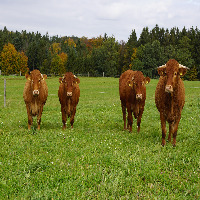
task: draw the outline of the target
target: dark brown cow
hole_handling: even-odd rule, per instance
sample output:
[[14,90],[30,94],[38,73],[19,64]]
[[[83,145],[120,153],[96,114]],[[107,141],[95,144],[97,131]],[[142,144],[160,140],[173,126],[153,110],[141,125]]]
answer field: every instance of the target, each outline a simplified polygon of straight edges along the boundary
[[58,95],[61,106],[62,118],[63,125],[63,129],[66,129],[66,125],[67,117],[70,117],[70,120],[71,128],[73,128],[74,118],[76,111],[76,107],[79,101],[80,93],[79,85],[80,81],[74,74],[70,72],[66,72],[64,76],[59,78],[59,82],[60,84],[58,92]]
[[164,146],[166,143],[165,139],[166,135],[166,120],[169,124],[169,132],[168,141],[171,142],[171,133],[173,136],[173,146],[177,145],[176,144],[176,139],[178,127],[179,122],[181,118],[181,112],[184,106],[185,100],[185,91],[183,82],[180,77],[185,75],[187,71],[188,68],[179,64],[176,60],[172,59],[170,59],[166,64],[160,67],[158,67],[158,72],[160,76],[160,78],[156,88],[155,95],[155,101],[157,108],[160,113],[161,124],[162,132],[162,145]]
[[41,116],[42,116],[43,108],[46,102],[48,94],[48,88],[45,80],[47,77],[47,75],[42,75],[39,70],[34,70],[29,74],[31,75],[27,74],[25,76],[27,80],[25,84],[23,95],[24,100],[26,105],[28,118],[28,128],[30,131],[33,119],[32,117],[37,115],[37,122],[38,126],[37,129],[40,130]]
[[146,95],[146,89],[145,84],[147,84],[151,81],[149,77],[144,77],[142,72],[138,71],[127,70],[120,76],[119,83],[119,90],[121,103],[123,115],[124,125],[124,129],[126,129],[126,108],[128,113],[127,123],[127,127],[131,133],[132,129],[133,119],[132,112],[134,115],[135,119],[137,119],[137,132],[141,131],[140,130],[140,126],[142,115],[144,110]]

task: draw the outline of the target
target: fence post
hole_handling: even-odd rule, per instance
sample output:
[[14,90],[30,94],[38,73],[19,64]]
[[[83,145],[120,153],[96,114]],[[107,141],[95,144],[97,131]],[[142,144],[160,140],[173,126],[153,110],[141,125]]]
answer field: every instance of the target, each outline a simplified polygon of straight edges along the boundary
[[104,71],[103,73],[103,78],[104,76]]
[[89,76],[89,71],[88,73],[88,78]]
[[6,107],[6,79],[4,79],[4,107]]

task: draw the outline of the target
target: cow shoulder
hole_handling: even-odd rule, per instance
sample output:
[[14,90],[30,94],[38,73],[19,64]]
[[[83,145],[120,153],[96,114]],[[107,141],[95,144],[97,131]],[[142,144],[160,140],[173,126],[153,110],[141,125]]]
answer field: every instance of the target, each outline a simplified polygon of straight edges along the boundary
[[41,78],[40,85],[41,83],[40,92],[40,99],[44,104],[46,102],[48,95],[48,87],[46,81],[47,77],[48,76],[44,74],[42,75],[41,73]]
[[25,102],[31,102],[32,96],[31,86],[31,82],[30,75],[26,74],[28,75],[25,76],[27,80],[24,87],[23,96]]

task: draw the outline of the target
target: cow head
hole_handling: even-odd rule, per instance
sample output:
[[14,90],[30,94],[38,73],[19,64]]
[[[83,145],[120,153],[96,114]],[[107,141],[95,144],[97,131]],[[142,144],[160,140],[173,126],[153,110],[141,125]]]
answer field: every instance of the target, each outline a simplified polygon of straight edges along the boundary
[[189,68],[184,66],[180,64],[175,60],[174,59],[170,59],[165,65],[158,67],[158,74],[163,77],[166,77],[166,81],[165,92],[169,93],[173,93],[173,91],[177,83],[181,76],[184,76]]
[[32,70],[34,71],[30,72],[30,74],[26,74],[25,76],[28,81],[30,81],[31,87],[32,93],[33,91],[33,96],[38,96],[40,92],[41,82],[47,78],[47,75],[44,74],[44,75],[39,72],[41,71],[37,70]]
[[142,100],[144,92],[145,86],[147,84],[150,82],[150,78],[148,77],[144,77],[142,72],[138,71],[137,71],[132,78],[132,79],[127,82],[129,87],[131,87],[136,93],[136,99],[138,100]]
[[70,72],[66,72],[64,76],[59,78],[59,82],[61,85],[62,83],[65,89],[65,92],[68,98],[72,97],[75,87],[75,84],[79,84],[80,82],[79,78],[78,78]]

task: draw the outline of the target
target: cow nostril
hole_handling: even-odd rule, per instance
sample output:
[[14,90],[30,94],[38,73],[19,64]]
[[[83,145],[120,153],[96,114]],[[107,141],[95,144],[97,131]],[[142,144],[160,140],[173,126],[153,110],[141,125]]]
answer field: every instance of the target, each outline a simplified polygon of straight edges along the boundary
[[169,93],[173,92],[173,88],[172,85],[166,85],[165,90],[165,91]]
[[34,90],[33,93],[33,95],[39,95],[39,90]]
[[72,92],[67,92],[67,96],[72,96]]
[[136,99],[142,99],[142,94],[136,94]]

